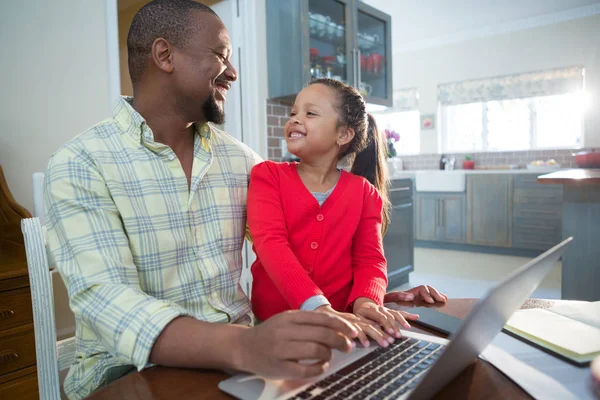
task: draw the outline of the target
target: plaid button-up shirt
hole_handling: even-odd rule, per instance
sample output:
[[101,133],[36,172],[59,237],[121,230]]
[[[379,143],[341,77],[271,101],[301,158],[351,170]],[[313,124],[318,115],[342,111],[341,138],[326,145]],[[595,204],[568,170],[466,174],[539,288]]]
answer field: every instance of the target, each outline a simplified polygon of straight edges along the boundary
[[179,160],[168,146],[154,142],[152,133],[141,115],[134,110],[126,99],[121,99],[115,107],[114,116],[73,139],[52,156],[46,173],[45,196],[49,252],[68,289],[71,307],[76,317],[76,357],[63,387],[70,398],[83,398],[103,384],[111,368],[132,364],[140,370],[147,366],[153,344],[166,325],[177,316],[188,315],[204,321],[223,323],[250,323],[250,305],[239,284],[242,266],[242,248],[245,234],[247,189],[250,169],[261,160],[252,150],[216,128],[206,125],[196,127],[193,166],[190,189]]

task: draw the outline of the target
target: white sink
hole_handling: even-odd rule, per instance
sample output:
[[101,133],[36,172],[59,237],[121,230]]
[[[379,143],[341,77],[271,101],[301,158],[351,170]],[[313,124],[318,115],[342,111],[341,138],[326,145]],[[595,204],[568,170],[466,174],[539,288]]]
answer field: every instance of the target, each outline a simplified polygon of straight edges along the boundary
[[416,171],[415,176],[416,192],[465,192],[466,180],[464,171],[456,171],[432,170],[430,171]]

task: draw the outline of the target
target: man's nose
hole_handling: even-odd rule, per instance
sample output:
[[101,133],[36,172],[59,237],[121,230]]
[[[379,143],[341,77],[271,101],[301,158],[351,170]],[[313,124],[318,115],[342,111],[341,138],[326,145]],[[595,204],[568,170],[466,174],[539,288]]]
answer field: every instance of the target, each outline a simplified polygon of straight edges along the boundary
[[238,77],[237,72],[233,65],[232,66],[231,62],[228,62],[227,67],[223,74],[224,74],[226,78],[230,81],[236,81]]

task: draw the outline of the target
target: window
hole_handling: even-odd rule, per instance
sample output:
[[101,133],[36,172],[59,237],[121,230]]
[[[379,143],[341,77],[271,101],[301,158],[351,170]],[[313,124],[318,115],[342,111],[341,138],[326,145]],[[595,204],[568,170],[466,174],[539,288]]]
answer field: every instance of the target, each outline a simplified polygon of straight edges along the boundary
[[400,136],[400,140],[394,143],[394,147],[399,155],[418,154],[420,149],[420,114],[417,109],[412,111],[389,112],[384,114],[374,115],[379,131],[383,133],[385,130],[396,131]]
[[382,134],[386,130],[398,132],[400,140],[394,143],[394,147],[398,155],[418,154],[420,150],[420,113],[418,109],[418,93],[416,88],[406,88],[408,89],[395,90],[393,95],[394,99],[394,106],[386,111],[381,113],[373,113],[379,130]]
[[442,152],[498,151],[512,151],[549,148],[574,148],[582,146],[583,126],[583,117],[585,94],[583,90],[583,68],[572,68],[552,71],[446,85],[440,85],[438,92],[440,101]]

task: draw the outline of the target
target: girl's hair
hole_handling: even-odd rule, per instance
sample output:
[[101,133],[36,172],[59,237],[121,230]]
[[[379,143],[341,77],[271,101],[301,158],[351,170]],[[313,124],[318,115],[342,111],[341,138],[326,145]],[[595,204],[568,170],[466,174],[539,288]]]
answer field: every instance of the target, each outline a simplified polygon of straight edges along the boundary
[[366,112],[366,103],[360,93],[353,87],[337,80],[324,78],[311,81],[310,84],[322,84],[334,90],[338,98],[338,102],[335,107],[339,114],[338,127],[343,126],[354,129],[355,135],[351,142],[342,147],[340,159],[348,156],[353,158],[351,172],[367,179],[378,191],[383,201],[382,232],[385,233],[390,221],[389,209],[388,188],[389,183],[383,137],[378,130],[374,117]]

